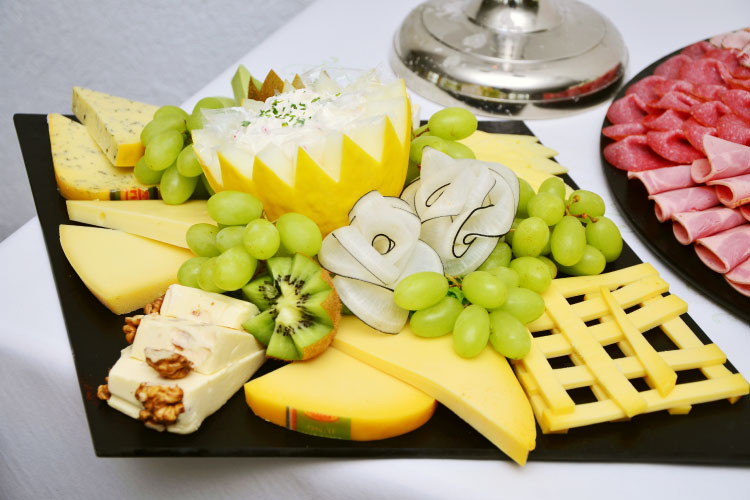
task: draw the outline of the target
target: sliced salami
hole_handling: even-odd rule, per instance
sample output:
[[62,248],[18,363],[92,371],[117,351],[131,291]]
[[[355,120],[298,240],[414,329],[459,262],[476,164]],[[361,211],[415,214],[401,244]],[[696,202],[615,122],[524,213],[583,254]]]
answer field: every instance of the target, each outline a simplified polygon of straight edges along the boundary
[[729,114],[721,117],[716,125],[717,136],[725,140],[750,147],[750,126],[738,116]]
[[727,78],[731,78],[731,74],[723,62],[715,59],[702,58],[683,64],[680,68],[678,78],[694,84],[722,84],[726,82]]
[[628,179],[637,179],[641,181],[645,187],[649,195],[652,195],[668,191],[694,186],[695,184],[691,176],[691,165],[680,165],[675,166],[636,172],[628,172]]
[[728,80],[729,88],[733,90],[739,90],[750,91],[750,78],[742,79],[736,78],[732,78]]
[[682,80],[664,79],[661,81],[654,83],[653,87],[658,96],[662,97],[670,92],[675,91],[692,94],[693,84]]
[[672,162],[679,164],[686,164],[691,163],[695,160],[704,157],[704,154],[697,150],[689,143],[681,129],[661,132],[659,131],[651,131],[646,134],[647,143],[656,154]]
[[731,89],[722,94],[721,101],[729,107],[735,114],[744,119],[750,120],[750,92],[745,90]]
[[641,122],[648,112],[646,105],[638,95],[634,94],[630,94],[614,101],[611,105],[607,112],[607,117],[611,123],[616,124],[637,122]]
[[651,75],[645,78],[644,78],[632,85],[626,90],[625,95],[629,95],[634,94],[639,96],[645,104],[654,102],[658,100],[661,94],[657,93],[654,86],[659,83],[667,82],[668,80],[662,77],[655,75]]
[[671,166],[675,164],[667,160],[654,153],[648,145],[646,135],[632,135],[621,140],[610,144],[605,147],[603,151],[604,156],[607,161],[614,166],[620,169],[630,171],[638,171]]
[[678,79],[679,77],[680,71],[683,65],[691,63],[694,59],[684,54],[678,54],[668,59],[655,68],[654,74],[660,76],[670,79]]
[[696,252],[705,265],[716,272],[725,274],[750,257],[750,224],[743,224],[708,237],[697,239],[695,247]]
[[706,41],[700,41],[684,48],[680,53],[695,59],[702,57],[706,52],[716,49],[714,45]]
[[608,126],[602,129],[602,132],[605,136],[615,140],[619,140],[632,135],[636,135],[645,134],[647,131],[646,127],[640,123],[635,122],[631,123],[625,123]]
[[716,100],[720,98],[721,94],[727,90],[727,85],[709,84],[698,84],[693,86],[692,95],[707,101],[711,101]]
[[716,127],[717,124],[720,118],[726,114],[730,114],[732,111],[727,105],[719,101],[711,101],[709,102],[702,102],[693,106],[690,111],[691,116],[700,124],[707,127]]
[[704,210],[715,206],[719,204],[716,194],[714,189],[706,186],[695,186],[661,193],[649,196],[649,199],[655,201],[655,214],[658,220],[662,222],[669,220],[674,214],[699,210]]
[[702,102],[700,100],[686,93],[675,90],[671,90],[665,94],[655,103],[648,105],[648,108],[653,109],[675,110],[676,111],[686,113],[690,113],[692,107]]
[[705,127],[701,125],[693,118],[690,118],[683,123],[682,129],[685,136],[688,141],[695,148],[705,154],[703,147],[703,136],[708,134],[709,135],[716,136],[716,129],[711,127]]
[[687,245],[692,243],[698,239],[706,237],[740,225],[746,222],[739,210],[722,207],[717,206],[700,211],[686,212],[674,214],[672,218],[673,224],[673,230],[676,240],[683,245]]
[[750,202],[750,174],[743,175],[710,181],[708,185],[715,187],[716,193],[719,200],[722,204],[730,208],[735,208]]
[[641,122],[644,127],[652,130],[663,131],[672,130],[678,128],[682,128],[684,122],[689,116],[688,114],[670,109],[662,112],[648,115]]

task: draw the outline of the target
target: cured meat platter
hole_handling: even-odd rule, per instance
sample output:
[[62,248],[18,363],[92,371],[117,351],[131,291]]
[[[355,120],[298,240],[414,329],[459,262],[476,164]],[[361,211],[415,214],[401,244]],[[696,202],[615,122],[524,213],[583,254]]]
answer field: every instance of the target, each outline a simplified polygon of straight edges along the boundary
[[[745,87],[750,83],[750,69],[735,62],[733,66],[720,60],[732,51],[718,49],[707,41],[701,41],[660,58],[632,78],[617,94],[602,125],[601,158],[605,176],[615,199],[626,218],[644,242],[670,267],[710,299],[750,324],[750,299],[731,285],[723,273],[742,272],[744,256],[750,249],[745,238],[750,228],[744,214],[750,211],[750,205],[741,205],[742,183],[749,176],[727,173],[706,184],[702,183],[704,177],[710,178],[716,168],[726,164],[715,151],[737,148],[745,155],[750,139],[750,126],[744,116],[747,106],[744,100],[750,93]],[[733,262],[723,262],[706,249],[711,247],[732,245]],[[742,38],[750,39],[750,33],[741,30]],[[711,157],[715,157],[711,166],[705,156]]]

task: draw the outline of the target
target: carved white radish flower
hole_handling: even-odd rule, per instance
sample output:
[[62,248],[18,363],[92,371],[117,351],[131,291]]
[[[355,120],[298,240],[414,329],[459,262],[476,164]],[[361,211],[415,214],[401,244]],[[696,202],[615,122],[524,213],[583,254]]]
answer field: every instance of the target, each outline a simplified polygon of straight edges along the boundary
[[432,148],[426,148],[423,152],[420,177],[405,189],[401,196],[421,220],[420,238],[436,251],[442,261],[446,275],[462,276],[478,268],[492,252],[499,238],[509,231],[515,216],[519,198],[519,185],[517,177],[510,169],[497,163],[466,159],[455,159]]

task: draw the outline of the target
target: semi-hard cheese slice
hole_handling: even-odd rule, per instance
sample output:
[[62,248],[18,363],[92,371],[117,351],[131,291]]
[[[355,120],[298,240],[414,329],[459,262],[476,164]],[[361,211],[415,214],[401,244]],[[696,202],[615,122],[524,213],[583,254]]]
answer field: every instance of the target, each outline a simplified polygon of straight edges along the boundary
[[141,385],[168,387],[179,387],[182,391],[183,395],[180,401],[184,407],[184,411],[180,413],[174,423],[166,426],[158,425],[150,425],[150,427],[175,433],[184,434],[196,431],[205,418],[220,408],[253,374],[265,361],[265,351],[261,349],[238,360],[209,375],[191,371],[186,377],[175,380],[164,379],[146,363],[131,357],[132,345],[122,350],[120,358],[110,371],[107,385],[111,395],[107,401],[110,406],[135,419],[140,419],[144,404],[136,398],[136,392]]
[[146,315],[141,319],[133,344],[132,357],[144,361],[153,354],[159,355],[159,351],[163,352],[178,353],[191,362],[193,370],[205,374],[211,374],[222,368],[264,348],[252,335],[246,332],[215,325],[204,324],[186,319],[180,319],[157,315]]
[[463,419],[520,465],[525,463],[529,452],[535,448],[536,427],[531,407],[507,360],[492,349],[486,349],[477,357],[470,359],[459,358],[453,350],[451,336],[429,339],[416,336],[407,328],[397,335],[388,335],[380,333],[353,317],[349,316],[341,319],[334,343],[334,347],[425,392],[439,401]]
[[421,391],[334,348],[329,348],[322,354],[308,361],[292,363],[245,384],[246,401],[256,415],[275,424],[304,433],[324,437],[364,441],[382,439],[400,435],[415,429],[426,423],[435,411],[436,401]]
[[60,191],[63,197],[70,200],[125,200],[154,199],[158,197],[158,188],[140,183],[135,177],[132,168],[115,168],[99,149],[84,126],[59,114],[49,114],[48,121],[51,149],[56,180]]
[[141,308],[163,294],[169,286],[177,281],[177,272],[182,263],[195,255],[188,250],[115,230],[71,225],[60,225],[60,239],[62,248],[69,262],[87,287],[103,304],[116,314],[123,314]]
[[170,286],[165,295],[160,311],[161,315],[190,320],[206,324],[211,324],[244,331],[242,324],[250,318],[258,314],[258,309],[253,303],[216,293],[208,292],[198,289],[177,284]]
[[206,211],[206,200],[192,200],[180,205],[169,205],[159,200],[133,200],[126,203],[114,201],[86,200],[68,200],[67,205],[68,215],[71,220],[84,223],[118,230],[142,236],[173,245],[188,248],[185,236],[187,231],[193,224],[202,223],[215,224]]
[[152,120],[154,114],[158,107],[148,104],[138,102],[79,87],[74,87],[72,110],[79,121],[85,125],[94,140],[112,164],[119,167],[128,166],[134,166],[144,153],[144,147],[140,141],[140,133],[148,122]]

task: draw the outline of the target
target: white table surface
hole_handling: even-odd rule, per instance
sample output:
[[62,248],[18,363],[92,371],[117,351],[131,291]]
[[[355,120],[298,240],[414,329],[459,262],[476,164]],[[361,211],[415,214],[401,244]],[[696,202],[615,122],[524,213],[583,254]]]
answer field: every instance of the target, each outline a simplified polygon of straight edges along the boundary
[[[154,498],[275,498],[279,497],[364,498],[478,498],[491,497],[526,498],[656,498],[660,497],[705,498],[719,494],[725,498],[750,498],[747,468],[616,464],[541,463],[531,460],[523,469],[507,461],[409,459],[171,458],[98,458],[94,455],[70,349],[38,221],[36,217],[0,244],[0,410],[0,498],[127,498],[144,495]],[[363,2],[320,0],[239,60],[258,75],[272,68],[284,74],[323,64],[357,67],[385,66],[392,37],[401,20],[417,2],[395,0]],[[602,193],[612,218],[619,224],[627,241],[642,259],[653,263],[671,285],[671,291],[689,302],[689,313],[746,377],[750,375],[750,327],[697,293],[690,285],[670,272],[630,231],[609,195],[599,163],[599,133],[607,105],[569,118],[527,123],[542,142],[559,151],[558,161],[567,166],[580,186]],[[750,24],[746,0],[699,2],[648,0],[629,1],[603,0],[591,3],[618,25],[630,52],[627,79],[660,56],[702,38]],[[231,93],[229,82],[236,63],[184,104],[187,110],[201,96]],[[426,117],[438,107],[415,95]]]

